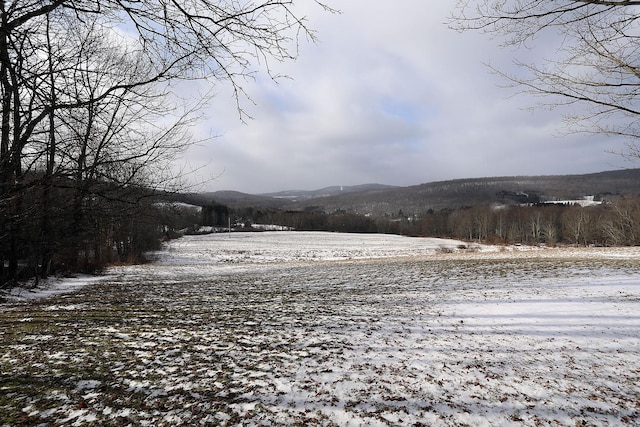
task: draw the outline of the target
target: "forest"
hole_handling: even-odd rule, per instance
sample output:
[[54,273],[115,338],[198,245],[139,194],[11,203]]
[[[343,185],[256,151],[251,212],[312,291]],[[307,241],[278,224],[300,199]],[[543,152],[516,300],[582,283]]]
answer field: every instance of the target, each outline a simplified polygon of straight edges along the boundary
[[182,190],[185,173],[175,161],[190,145],[208,141],[193,137],[190,130],[214,95],[213,88],[223,81],[233,93],[239,119],[246,117],[242,105],[247,96],[241,85],[261,69],[269,70],[269,62],[291,60],[297,56],[292,42],[300,38],[316,40],[297,8],[288,2],[219,2],[212,0],[195,0],[186,5],[177,2],[89,0],[79,2],[68,0],[42,1],[0,1],[0,287],[8,287],[32,277],[37,281],[50,275],[98,271],[108,264],[141,261],[144,252],[156,248],[167,229],[163,203],[153,195]]
[[498,244],[609,246],[632,245],[640,244],[640,198],[633,196],[617,196],[614,200],[594,206],[546,204],[515,204],[498,206],[482,204],[454,209],[430,210],[418,215],[406,216],[400,211],[395,215],[390,216],[374,217],[338,211],[332,213],[295,211],[274,211],[250,209],[240,209],[235,212],[236,222],[246,220],[256,223],[271,223],[290,227],[296,230],[399,234],[411,236],[453,238],[471,242]]
[[640,241],[640,200],[636,198],[625,198],[613,203],[584,207],[577,205],[553,205],[509,206],[495,209],[485,205],[461,209],[454,211],[430,212],[415,221],[412,225],[412,234],[456,238],[471,241],[494,243],[538,245],[555,245],[606,246],[637,245]]

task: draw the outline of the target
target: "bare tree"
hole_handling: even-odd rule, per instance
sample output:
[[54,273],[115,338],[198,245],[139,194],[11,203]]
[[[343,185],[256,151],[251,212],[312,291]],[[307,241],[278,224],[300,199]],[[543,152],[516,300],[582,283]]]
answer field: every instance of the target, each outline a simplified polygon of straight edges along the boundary
[[573,206],[564,211],[562,215],[563,233],[570,242],[575,245],[587,245],[590,237],[590,234],[594,225],[592,219],[588,213],[587,209],[579,206]]
[[549,245],[555,245],[557,241],[557,229],[556,225],[553,220],[548,220],[548,221],[544,223],[544,227],[543,234],[544,234],[545,242]]
[[[24,260],[40,241],[51,242],[55,235],[49,232],[54,197],[71,197],[73,224],[79,225],[88,205],[95,202],[96,195],[107,199],[117,196],[118,202],[135,203],[128,195],[140,193],[140,187],[157,187],[173,177],[166,174],[168,161],[191,141],[184,129],[197,114],[202,98],[176,109],[175,82],[197,80],[214,84],[225,80],[233,88],[240,119],[247,118],[241,103],[248,98],[242,89],[245,79],[253,77],[256,67],[263,67],[272,77],[270,62],[295,58],[298,38],[316,39],[303,16],[299,16],[294,1],[156,0],[123,1],[117,0],[20,0],[12,1],[0,0],[0,278],[4,281],[16,279],[19,259]],[[36,252],[35,270],[51,261],[53,246],[44,243]],[[36,238],[29,230],[27,219],[34,219],[33,212],[41,215],[42,233]]]
[[640,232],[639,228],[640,210],[638,201],[634,199],[622,199],[608,205],[611,211],[606,220],[602,222],[602,229],[609,242],[614,245],[624,244],[625,245],[637,245]]
[[530,232],[531,240],[535,245],[541,243],[543,234],[543,222],[542,215],[540,211],[533,211],[529,218],[529,228]]
[[485,241],[489,235],[494,214],[490,206],[482,205],[484,206],[479,206],[474,209],[475,216],[474,217],[474,222],[477,234],[477,238],[479,242]]
[[525,72],[514,75],[501,70],[495,70],[524,92],[543,97],[542,107],[565,107],[568,131],[582,131],[626,137],[629,145],[624,154],[640,158],[638,142],[640,138],[640,33],[638,29],[640,1],[557,0],[512,0],[504,1],[476,0],[460,0],[450,25],[460,30],[478,30],[490,33],[500,38],[505,45],[530,48],[540,42],[544,46],[552,38],[559,43],[551,57],[540,59],[538,63],[515,61]]

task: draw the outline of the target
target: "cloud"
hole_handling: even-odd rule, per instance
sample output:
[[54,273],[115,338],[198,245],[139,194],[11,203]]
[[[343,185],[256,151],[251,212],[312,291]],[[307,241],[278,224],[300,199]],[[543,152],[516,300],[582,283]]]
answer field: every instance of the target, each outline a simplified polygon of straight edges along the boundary
[[487,61],[501,69],[513,68],[514,51],[499,49],[495,41],[476,33],[456,33],[444,24],[456,1],[429,2],[406,0],[401,3],[376,3],[354,0],[338,5],[343,11],[339,15],[323,13],[319,8],[308,8],[310,24],[318,30],[319,44],[302,44],[299,59],[290,63],[270,64],[274,72],[293,77],[275,82],[263,74],[244,86],[256,105],[245,103],[246,111],[255,118],[244,124],[239,120],[233,99],[224,87],[195,132],[220,135],[212,143],[189,150],[184,157],[191,165],[206,164],[204,176],[223,175],[206,186],[212,190],[229,189],[255,193],[291,189],[314,189],[332,185],[352,185],[370,182],[400,185],[466,177],[526,174],[553,174],[593,172],[613,168],[621,160],[605,152],[613,146],[611,140],[578,135],[559,139],[555,136],[563,126],[560,112],[525,109],[536,101],[499,86],[503,81],[486,67]]

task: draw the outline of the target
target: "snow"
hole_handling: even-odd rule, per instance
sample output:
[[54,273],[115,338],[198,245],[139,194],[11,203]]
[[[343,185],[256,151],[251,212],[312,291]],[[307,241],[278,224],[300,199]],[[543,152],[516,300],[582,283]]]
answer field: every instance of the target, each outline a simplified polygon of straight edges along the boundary
[[0,395],[0,418],[34,424],[233,425],[367,425],[492,426],[515,425],[639,425],[640,414],[640,248],[504,248],[433,239],[328,233],[266,232],[184,237],[156,254],[155,264],[113,268],[103,280],[43,300],[11,301],[0,306]]
[[[456,251],[459,246],[469,247],[467,243],[457,240],[426,238],[413,238],[395,235],[326,233],[326,232],[275,232],[254,233],[222,233],[207,235],[190,236],[170,242],[166,251],[159,254],[160,261],[173,264],[181,262],[203,264],[218,263],[311,261],[373,258],[416,255],[422,255],[444,250]],[[491,246],[471,245],[476,248]]]
[[27,284],[7,290],[0,291],[0,302],[3,298],[13,301],[19,301],[32,300],[46,298],[57,295],[72,293],[83,287],[105,279],[104,276],[80,275],[75,277],[55,278],[44,280],[37,286]]

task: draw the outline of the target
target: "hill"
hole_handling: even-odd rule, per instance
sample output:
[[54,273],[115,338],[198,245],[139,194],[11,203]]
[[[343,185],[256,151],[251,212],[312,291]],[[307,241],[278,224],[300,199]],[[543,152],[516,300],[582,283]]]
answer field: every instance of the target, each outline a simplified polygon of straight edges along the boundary
[[404,214],[420,213],[430,210],[453,209],[481,204],[503,204],[574,199],[579,199],[590,194],[599,199],[619,194],[640,194],[640,168],[580,175],[500,177],[451,180],[385,190],[375,190],[308,200],[297,202],[294,206],[297,210],[321,209],[328,213],[338,210],[378,216],[383,215],[392,215],[402,210]]
[[350,186],[333,186],[311,191],[299,190],[294,190],[263,194],[261,196],[271,197],[285,199],[294,202],[300,202],[321,197],[327,197],[348,195],[352,195],[355,193],[361,193],[374,192],[382,190],[393,190],[401,187],[378,184],[362,184],[364,185]]
[[313,191],[288,191],[257,195],[225,191],[193,195],[194,200],[207,203],[216,202],[234,208],[249,207],[304,211],[321,211],[328,212],[343,211],[375,216],[394,215],[401,210],[405,215],[416,214],[430,210],[452,209],[483,204],[508,204],[526,202],[578,199],[591,194],[599,200],[622,194],[640,195],[640,169],[627,169],[578,175],[527,176],[476,178],[435,182],[405,187],[395,187],[375,184],[347,187],[330,187]]
[[275,209],[287,209],[293,202],[284,198],[280,198],[269,196],[249,194],[235,191],[218,191],[193,194],[184,194],[180,195],[179,200],[191,204],[197,205],[222,204],[234,209],[240,209],[249,207]]

